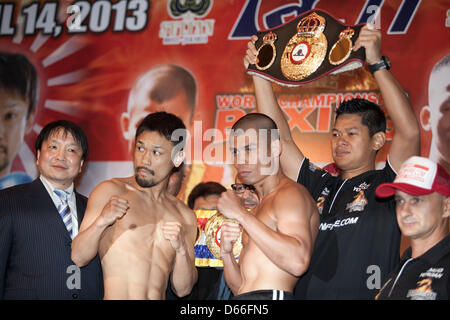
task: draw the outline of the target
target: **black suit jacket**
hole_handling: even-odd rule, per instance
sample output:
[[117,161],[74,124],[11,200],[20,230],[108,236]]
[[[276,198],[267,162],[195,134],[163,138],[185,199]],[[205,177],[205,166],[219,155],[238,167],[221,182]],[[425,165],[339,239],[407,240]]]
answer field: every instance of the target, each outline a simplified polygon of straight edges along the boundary
[[[32,182],[5,189],[0,191],[0,299],[103,299],[103,283],[100,260],[97,256],[86,266],[77,270],[77,268],[71,259],[71,238],[50,196],[39,178]],[[76,201],[78,220],[80,226],[87,204],[87,198],[76,192]]]

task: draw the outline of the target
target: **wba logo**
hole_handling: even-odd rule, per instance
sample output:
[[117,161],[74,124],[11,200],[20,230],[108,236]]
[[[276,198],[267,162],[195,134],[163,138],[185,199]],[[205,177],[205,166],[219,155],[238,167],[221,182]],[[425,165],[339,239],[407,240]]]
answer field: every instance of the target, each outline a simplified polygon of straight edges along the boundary
[[175,20],[161,21],[159,35],[165,45],[171,45],[204,44],[208,43],[208,38],[213,35],[215,20],[213,19],[201,19],[208,15],[213,5],[213,0],[168,0],[167,11],[168,9],[169,16]]

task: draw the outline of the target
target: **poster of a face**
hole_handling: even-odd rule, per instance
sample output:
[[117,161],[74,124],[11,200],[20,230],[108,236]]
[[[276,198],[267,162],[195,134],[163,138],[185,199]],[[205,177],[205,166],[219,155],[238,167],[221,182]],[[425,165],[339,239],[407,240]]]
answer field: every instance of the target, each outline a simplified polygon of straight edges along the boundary
[[[90,150],[83,175],[77,182],[77,189],[86,196],[103,180],[132,174],[135,130],[140,120],[149,112],[166,111],[179,116],[187,127],[190,138],[187,149],[187,161],[174,184],[174,189],[181,188],[177,195],[184,200],[195,185],[202,181],[216,181],[228,187],[233,183],[236,174],[227,145],[228,131],[236,120],[247,113],[257,111],[252,78],[246,72],[243,61],[249,38],[258,31],[277,27],[312,9],[324,10],[346,25],[355,25],[372,21],[382,32],[382,53],[390,58],[393,73],[408,94],[416,115],[422,126],[422,155],[434,158],[449,168],[450,157],[449,64],[450,44],[447,40],[450,32],[450,18],[447,1],[353,1],[339,2],[328,0],[291,1],[233,0],[187,0],[47,1],[28,1],[0,2],[0,174],[1,188],[36,178],[34,141],[41,128],[48,122],[59,119],[68,119],[77,123],[87,132]],[[328,76],[299,87],[274,86],[278,102],[285,114],[296,142],[306,156],[320,167],[333,162],[330,150],[330,138],[336,107],[345,100],[360,96],[383,106],[375,80],[365,66],[355,70]],[[383,166],[389,149],[389,143],[378,153],[378,166]],[[394,133],[388,117],[388,142]]]
[[450,172],[450,75],[450,54],[447,54],[435,64],[429,76],[428,89],[428,105],[423,107],[420,112],[420,119],[423,130],[430,131],[432,135],[430,145],[429,158],[439,163]]

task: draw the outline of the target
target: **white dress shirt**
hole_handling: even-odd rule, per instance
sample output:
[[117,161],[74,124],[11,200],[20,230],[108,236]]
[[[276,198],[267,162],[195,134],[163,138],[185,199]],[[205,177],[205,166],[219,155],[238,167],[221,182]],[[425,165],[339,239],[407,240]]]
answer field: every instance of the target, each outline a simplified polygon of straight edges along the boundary
[[[70,213],[73,225],[72,231],[73,235],[73,239],[78,233],[78,221],[76,203],[76,199],[74,189],[74,184],[72,183],[70,187],[64,190],[69,193],[68,200],[68,204],[70,209]],[[44,185],[52,200],[57,209],[62,203],[59,197],[53,192],[56,188],[44,177],[40,174],[40,179]]]

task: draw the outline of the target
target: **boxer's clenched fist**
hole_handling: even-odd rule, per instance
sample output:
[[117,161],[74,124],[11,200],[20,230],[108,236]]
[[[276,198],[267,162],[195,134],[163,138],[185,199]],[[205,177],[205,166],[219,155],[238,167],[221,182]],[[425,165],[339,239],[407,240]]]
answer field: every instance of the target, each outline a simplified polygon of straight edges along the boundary
[[241,228],[239,224],[229,221],[224,221],[221,227],[221,237],[220,242],[221,252],[221,256],[231,253],[232,253],[234,243],[238,240],[239,237],[241,232]]
[[183,232],[181,223],[176,221],[168,221],[170,222],[165,222],[162,226],[163,235],[166,240],[170,241],[171,245],[175,251],[180,252],[184,251],[183,242]]
[[112,196],[103,209],[99,218],[99,226],[109,226],[115,223],[116,220],[122,218],[126,213],[129,208],[128,200],[117,196]]
[[258,39],[256,35],[253,35],[250,41],[248,42],[247,47],[246,55],[244,58],[244,65],[247,70],[249,64],[256,64],[257,62],[257,50],[254,45],[257,40]]

